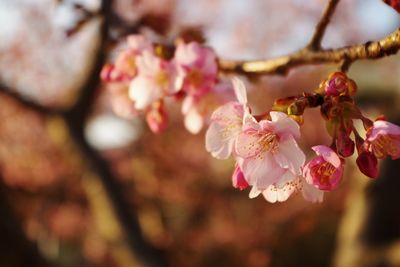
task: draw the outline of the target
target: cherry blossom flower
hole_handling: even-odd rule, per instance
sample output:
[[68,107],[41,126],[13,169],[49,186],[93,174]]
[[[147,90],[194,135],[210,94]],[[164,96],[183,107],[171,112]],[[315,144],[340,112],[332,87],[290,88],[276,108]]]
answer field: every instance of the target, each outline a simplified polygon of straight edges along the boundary
[[191,95],[200,95],[212,89],[216,81],[218,68],[217,65],[215,53],[210,48],[202,47],[199,43],[193,42],[187,44],[181,41],[177,46],[173,60],[177,67],[179,75],[180,82],[182,85],[182,90]]
[[321,145],[312,147],[318,156],[313,159],[305,165],[303,170],[303,174],[306,179],[308,183],[313,185],[318,189],[326,191],[330,191],[336,188],[341,180],[343,173],[344,168],[341,160],[337,154],[330,148],[326,146]]
[[246,90],[245,86],[241,80],[237,78],[233,78],[232,81],[234,90],[238,101],[229,102],[215,110],[211,116],[211,122],[206,133],[206,150],[211,153],[213,157],[220,159],[226,159],[233,153],[236,140],[242,130],[244,114],[248,111]]
[[131,82],[129,88],[129,96],[135,103],[135,109],[142,110],[148,107],[154,102],[162,98],[167,95],[170,95],[177,92],[179,88],[176,83],[176,74],[174,66],[171,63],[160,58],[148,51],[144,51],[142,55],[138,56],[136,62],[138,69],[138,74]]
[[400,127],[396,125],[386,121],[382,120],[378,120],[373,123],[373,125],[367,132],[367,137],[366,141],[372,152],[377,158],[381,159],[387,156],[391,156],[392,159],[396,159],[400,158]]
[[271,120],[262,120],[258,122],[250,115],[246,115],[243,128],[237,138],[235,149],[238,157],[242,158],[241,168],[248,183],[253,186],[262,191],[272,185],[283,183],[301,174],[301,168],[305,161],[305,156],[301,149],[299,148],[295,139],[300,137],[299,125],[285,114],[281,112],[270,112]]

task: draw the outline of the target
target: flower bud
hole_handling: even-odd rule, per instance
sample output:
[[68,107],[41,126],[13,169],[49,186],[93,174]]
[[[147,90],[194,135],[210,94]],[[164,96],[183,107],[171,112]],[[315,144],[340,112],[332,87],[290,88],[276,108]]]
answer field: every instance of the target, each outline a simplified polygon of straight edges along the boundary
[[358,167],[362,173],[371,178],[377,178],[378,174],[377,161],[377,159],[374,154],[368,151],[364,150],[358,155],[356,162]]
[[158,101],[154,103],[153,103],[151,108],[149,112],[146,115],[146,120],[149,127],[152,132],[156,133],[160,133],[165,130],[168,125],[168,115],[163,106],[163,102],[162,101]]
[[239,189],[239,190],[243,190],[247,188],[249,186],[245,178],[243,173],[238,164],[236,164],[232,177],[232,183],[233,187]]
[[351,156],[354,152],[355,145],[353,141],[346,132],[347,131],[339,131],[336,141],[336,145],[338,153],[343,157],[347,157]]

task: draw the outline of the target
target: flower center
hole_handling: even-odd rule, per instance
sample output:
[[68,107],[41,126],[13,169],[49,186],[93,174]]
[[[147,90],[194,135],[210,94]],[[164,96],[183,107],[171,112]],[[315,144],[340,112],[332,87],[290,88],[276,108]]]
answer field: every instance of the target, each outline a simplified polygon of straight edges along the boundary
[[383,158],[387,155],[395,155],[399,153],[398,148],[394,145],[392,144],[392,140],[390,136],[384,135],[379,135],[372,143],[372,151],[378,159],[379,158]]
[[260,151],[267,152],[272,151],[272,152],[276,150],[279,144],[279,140],[278,136],[272,133],[267,133],[258,140],[258,145],[263,149]]
[[316,167],[312,170],[314,175],[313,176],[317,178],[318,182],[322,185],[327,186],[331,185],[331,179],[333,174],[335,173],[336,169],[332,164],[326,161],[322,163],[315,166]]
[[162,88],[164,89],[162,90],[166,90],[169,88],[167,88],[169,84],[169,80],[168,73],[165,71],[161,71],[163,70],[159,71],[155,77],[155,80],[158,85]]

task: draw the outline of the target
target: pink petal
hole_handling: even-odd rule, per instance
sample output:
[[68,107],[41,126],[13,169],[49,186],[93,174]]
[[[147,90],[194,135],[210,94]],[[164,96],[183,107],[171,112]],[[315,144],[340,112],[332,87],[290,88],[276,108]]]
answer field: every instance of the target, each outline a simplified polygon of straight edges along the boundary
[[211,153],[213,157],[220,159],[227,159],[231,155],[234,145],[235,137],[228,139],[224,136],[225,127],[215,122],[212,122],[207,130],[206,135],[206,150]]
[[337,154],[330,148],[326,146],[322,145],[317,145],[319,146],[313,146],[312,148],[316,153],[316,154],[321,156],[328,162],[332,164],[335,168],[339,168],[341,164],[341,161]]
[[232,80],[234,90],[236,97],[238,100],[238,102],[244,105],[248,104],[247,103],[247,97],[246,88],[243,82],[243,81],[236,77],[233,77]]
[[291,135],[286,137],[280,142],[278,147],[278,151],[273,153],[276,161],[283,168],[288,168],[293,173],[299,175],[301,174],[301,168],[305,162],[305,156],[303,152],[299,147],[297,143]]
[[246,158],[253,157],[261,153],[261,152],[263,148],[259,144],[259,142],[262,137],[262,135],[257,131],[253,129],[248,129],[239,134],[236,142],[235,149],[236,153],[241,157]]
[[274,131],[275,132],[279,135],[284,135],[289,134],[293,135],[296,139],[300,137],[300,128],[297,122],[295,121],[289,117],[284,113],[283,112],[271,111],[270,113],[271,119],[273,123]]
[[311,202],[322,202],[323,200],[323,196],[324,192],[316,188],[312,185],[308,183],[303,179],[302,184],[303,184],[302,189],[302,194],[304,199]]
[[278,181],[281,176],[285,173],[285,170],[278,166],[270,153],[263,153],[263,154],[253,158],[245,159],[243,161],[241,168],[250,186],[251,185],[255,185],[261,189],[266,189],[270,185]]
[[211,121],[217,121],[221,124],[226,125],[236,124],[242,126],[243,115],[244,113],[243,106],[241,105],[237,102],[230,102],[228,103],[227,103],[215,110],[211,116]]
[[378,120],[373,123],[373,126],[368,136],[368,141],[372,141],[378,137],[380,135],[395,135],[399,136],[400,134],[400,127],[392,123],[382,120]]

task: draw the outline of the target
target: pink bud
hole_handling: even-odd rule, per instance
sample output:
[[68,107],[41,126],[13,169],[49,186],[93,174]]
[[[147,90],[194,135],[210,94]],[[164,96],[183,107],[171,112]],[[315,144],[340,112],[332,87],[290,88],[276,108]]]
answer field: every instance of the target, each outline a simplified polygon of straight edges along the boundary
[[232,184],[234,188],[239,188],[237,189],[243,190],[247,188],[249,186],[245,178],[243,173],[238,164],[236,164],[235,169],[232,176]]
[[337,138],[336,142],[337,152],[343,157],[347,157],[351,156],[354,152],[355,145],[353,141],[346,132],[342,131],[340,131]]
[[327,82],[326,81],[325,91],[326,95],[333,96],[338,96],[345,93],[347,89],[347,77],[344,73],[340,72],[334,72],[336,73],[331,74]]
[[149,127],[152,132],[156,133],[160,133],[165,130],[168,125],[168,115],[163,106],[163,102],[162,101],[158,101],[154,103],[153,104],[150,110],[146,115],[146,120]]
[[373,153],[364,150],[358,156],[356,161],[357,165],[362,173],[369,177],[373,178],[377,178],[378,174],[377,161],[377,159]]

